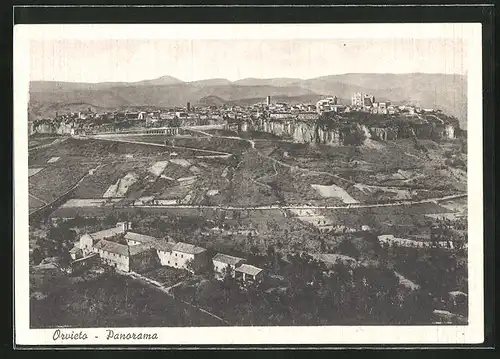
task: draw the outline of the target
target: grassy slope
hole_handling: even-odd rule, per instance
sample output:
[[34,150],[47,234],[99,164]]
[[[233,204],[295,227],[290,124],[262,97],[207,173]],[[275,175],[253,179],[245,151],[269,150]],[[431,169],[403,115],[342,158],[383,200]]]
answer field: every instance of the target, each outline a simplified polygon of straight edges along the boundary
[[32,328],[48,328],[58,326],[81,327],[161,327],[190,326],[213,326],[218,325],[218,321],[202,313],[175,300],[161,292],[136,281],[118,275],[108,276],[72,283],[70,279],[58,273],[47,273],[42,277],[31,276],[32,281],[31,286],[32,292],[37,291],[44,293],[50,289],[46,298],[39,300],[32,298],[30,302],[30,316]]

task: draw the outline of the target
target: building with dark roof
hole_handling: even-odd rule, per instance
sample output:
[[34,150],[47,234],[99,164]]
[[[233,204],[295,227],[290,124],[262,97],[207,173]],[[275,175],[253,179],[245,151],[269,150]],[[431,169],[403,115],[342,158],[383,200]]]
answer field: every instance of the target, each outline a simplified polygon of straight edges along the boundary
[[128,245],[102,239],[94,246],[94,250],[99,256],[102,262],[117,269],[127,272],[132,271],[138,271],[154,267],[158,261],[156,255],[156,253],[152,247],[146,244],[142,244],[130,246]]
[[80,239],[79,245],[70,253],[74,260],[78,256],[87,256],[93,254],[98,254],[102,262],[123,271],[136,271],[163,265],[195,272],[207,266],[209,262],[206,249],[191,244],[180,242],[175,243],[165,240],[160,240],[154,237],[129,231],[132,228],[130,222],[118,222],[116,227],[93,233],[83,235]]
[[214,267],[215,277],[218,279],[223,279],[228,270],[230,274],[234,278],[235,274],[234,272],[235,268],[246,261],[245,259],[241,258],[220,253],[218,253],[212,258],[212,262]]
[[173,247],[170,254],[171,262],[171,266],[178,268],[184,269],[188,270],[192,272],[196,272],[202,269],[207,267],[209,261],[206,249],[199,247],[195,246],[191,244],[181,242],[177,242]]
[[[82,256],[88,256],[92,254],[98,254],[102,262],[115,268],[126,272],[144,269],[155,265],[159,262],[154,245],[156,238],[132,232],[130,232],[131,226],[131,222],[118,222],[116,227],[84,235],[80,239],[79,248],[82,252]],[[126,244],[118,242],[119,239],[124,240]],[[75,256],[77,250],[74,248]]]

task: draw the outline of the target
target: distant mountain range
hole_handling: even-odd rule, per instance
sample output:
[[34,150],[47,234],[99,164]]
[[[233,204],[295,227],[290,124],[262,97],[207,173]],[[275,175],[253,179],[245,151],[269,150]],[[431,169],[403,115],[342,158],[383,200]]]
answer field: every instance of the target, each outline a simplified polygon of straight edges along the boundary
[[45,81],[31,81],[30,86],[30,100],[29,107],[30,117],[51,116],[57,111],[66,111],[76,107],[106,110],[145,106],[166,107],[185,106],[187,102],[221,105],[225,103],[242,104],[251,104],[264,101],[267,96],[271,96],[273,101],[288,102],[315,102],[324,96],[336,96],[344,103],[349,103],[352,93],[361,92],[373,95],[378,100],[389,100],[396,104],[412,104],[426,108],[437,108],[460,119],[461,128],[465,128],[467,119],[467,84],[465,75],[431,74],[416,73],[406,74],[390,74],[350,73],[352,74],[333,75],[309,79],[287,78],[276,78],[266,79],[248,78],[235,81],[224,79],[212,79],[190,82],[186,82],[170,76],[164,76],[156,79],[132,82],[77,83]]

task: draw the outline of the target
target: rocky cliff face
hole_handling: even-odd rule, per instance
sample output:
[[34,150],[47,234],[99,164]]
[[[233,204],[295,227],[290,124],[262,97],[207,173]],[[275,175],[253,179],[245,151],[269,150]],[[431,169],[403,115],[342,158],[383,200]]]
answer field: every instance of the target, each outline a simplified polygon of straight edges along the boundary
[[398,129],[393,127],[368,127],[364,125],[362,127],[365,134],[366,138],[375,139],[373,140],[383,141],[394,140],[398,138]]
[[388,141],[395,140],[399,137],[411,137],[411,133],[407,130],[412,128],[417,138],[454,138],[455,135],[453,126],[447,125],[442,127],[438,132],[432,124],[422,126],[410,127],[403,131],[396,126],[380,127],[361,125],[346,126],[333,123],[326,126],[319,125],[317,121],[300,121],[295,119],[285,120],[262,119],[250,121],[244,121],[237,125],[231,125],[230,128],[238,132],[257,131],[271,133],[284,139],[288,139],[298,143],[319,143],[334,146],[340,146],[345,144],[344,139],[354,131],[358,131],[363,134],[365,139],[371,139],[379,141]]
[[283,121],[263,120],[259,120],[254,125],[245,124],[242,128],[271,133],[286,139],[290,139],[299,143],[319,143],[333,145],[341,145],[342,139],[341,131],[338,129],[321,129],[315,121],[307,121],[287,120]]

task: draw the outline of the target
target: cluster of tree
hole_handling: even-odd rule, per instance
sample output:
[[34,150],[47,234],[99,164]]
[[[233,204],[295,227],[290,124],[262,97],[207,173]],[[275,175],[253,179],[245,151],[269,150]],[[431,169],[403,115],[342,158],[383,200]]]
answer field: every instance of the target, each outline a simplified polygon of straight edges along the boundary
[[422,289],[438,297],[448,297],[448,292],[458,290],[467,292],[467,286],[468,272],[465,257],[459,255],[455,252],[445,251],[439,248],[408,248],[395,246],[387,249],[387,255],[393,263],[395,269],[420,285]]
[[448,158],[445,160],[445,164],[448,166],[457,168],[461,169],[465,171],[467,170],[467,165],[465,161],[463,159],[459,158]]
[[430,225],[431,234],[430,238],[435,247],[438,247],[437,243],[441,242],[445,242],[449,243],[448,247],[451,248],[453,243],[453,248],[460,251],[464,249],[466,245],[467,241],[467,237],[466,233],[461,232],[456,229],[462,230],[466,229],[466,220],[460,220],[454,221],[445,218],[437,221],[435,224]]
[[[101,225],[101,221],[96,217],[84,217],[77,214],[74,218],[69,219],[65,220],[60,220],[56,221],[55,226],[66,229],[79,228],[89,232],[100,229]],[[116,225],[116,222],[112,223]]]
[[361,146],[364,142],[366,140],[366,136],[363,130],[357,126],[352,126],[349,130],[345,131],[343,135],[343,144],[349,146]]
[[390,269],[375,267],[352,267],[342,264],[328,266],[306,254],[293,254],[283,258],[270,246],[267,251],[267,263],[268,277],[263,283],[241,289],[233,277],[229,267],[224,271],[222,281],[212,284],[210,291],[191,291],[187,299],[194,301],[199,305],[221,315],[233,325],[323,325],[346,324],[408,324],[429,323],[433,308],[431,298],[424,293],[401,290],[399,280]]
[[38,265],[44,258],[55,257],[58,261],[59,265],[63,267],[69,264],[71,260],[69,250],[73,247],[77,237],[76,232],[72,229],[63,226],[49,227],[46,237],[38,239],[38,247],[34,249],[31,258],[34,265]]
[[103,223],[105,227],[114,226],[117,222],[124,221],[131,221],[134,225],[134,229],[138,232],[160,238],[169,235],[179,235],[187,233],[191,233],[199,229],[207,228],[209,224],[204,217],[194,216],[158,215],[147,213],[139,210],[134,213],[121,212],[111,213],[106,217],[104,218]]
[[[340,118],[337,114],[325,113],[318,117],[315,129],[328,130],[338,130],[341,139],[343,144],[347,146],[359,146],[363,144],[366,139],[366,135],[359,124],[355,122],[343,123],[340,122]],[[319,139],[318,135],[317,137],[318,141]]]
[[219,325],[219,321],[207,315],[203,315],[199,310],[183,304],[167,296],[163,293],[140,282],[113,273],[113,269],[108,269],[104,274],[96,278],[90,278],[71,285],[63,285],[55,280],[47,297],[41,300],[31,299],[30,304],[30,326],[36,328],[53,328],[57,326],[82,327],[164,327],[168,326],[183,327],[190,326]]

